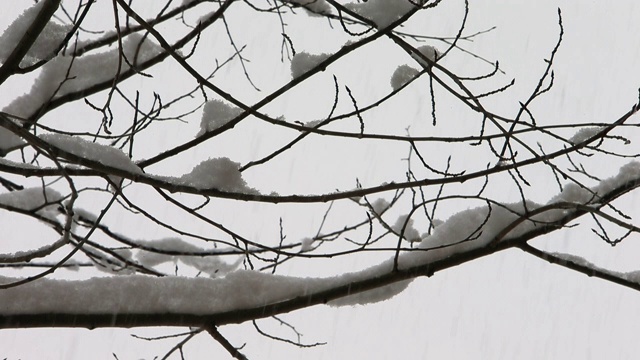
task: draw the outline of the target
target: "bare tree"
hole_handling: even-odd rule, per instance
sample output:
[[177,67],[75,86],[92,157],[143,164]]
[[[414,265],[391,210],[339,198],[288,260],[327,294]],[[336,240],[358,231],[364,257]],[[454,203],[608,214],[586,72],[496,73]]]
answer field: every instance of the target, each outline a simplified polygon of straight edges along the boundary
[[[492,31],[491,22],[481,29],[469,29],[469,1],[460,1],[457,30],[447,36],[427,34],[421,25],[442,6],[441,1],[375,1],[348,3],[332,0],[139,2],[116,0],[111,2],[43,0],[15,20],[0,38],[2,52],[0,82],[9,87],[15,78],[35,78],[32,89],[12,99],[0,114],[1,184],[0,207],[19,229],[26,217],[33,228],[18,231],[17,250],[0,253],[4,275],[0,287],[0,328],[185,326],[191,328],[166,356],[179,352],[198,332],[207,332],[235,358],[247,358],[218,331],[226,325],[253,321],[257,333],[299,346],[317,346],[302,342],[294,327],[277,315],[326,303],[336,306],[384,301],[405,289],[409,281],[512,248],[576,271],[640,291],[638,277],[601,268],[577,256],[546,252],[530,242],[557,230],[574,229],[576,218],[586,218],[580,226],[593,228],[593,236],[613,246],[639,232],[632,216],[613,202],[640,186],[640,164],[626,159],[637,157],[635,113],[640,109],[639,101],[612,112],[610,119],[570,121],[537,117],[537,103],[554,91],[554,61],[561,50],[564,33],[561,10],[557,14],[557,35],[541,59],[538,80],[524,98],[510,94],[515,83],[498,63],[466,49],[465,44]],[[255,320],[272,317],[298,335],[287,339],[260,328]],[[494,98],[510,98],[516,113],[491,106]],[[350,259],[364,255],[372,267],[349,267]],[[285,276],[294,264],[311,264],[300,276]],[[60,281],[79,268],[84,280]],[[256,50],[244,44],[255,38],[267,45]],[[362,77],[385,78],[389,83],[372,85]],[[315,228],[296,224],[306,218]],[[258,233],[251,228],[256,223],[265,224]]]

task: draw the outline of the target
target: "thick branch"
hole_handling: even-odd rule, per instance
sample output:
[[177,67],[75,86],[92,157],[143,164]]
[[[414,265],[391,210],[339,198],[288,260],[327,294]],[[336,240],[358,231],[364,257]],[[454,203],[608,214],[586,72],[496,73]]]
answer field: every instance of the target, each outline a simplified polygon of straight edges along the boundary
[[21,61],[27,53],[47,24],[57,9],[60,4],[61,0],[45,0],[45,3],[40,11],[21,39],[16,47],[7,59],[0,69],[0,84],[4,83],[9,77],[15,73],[18,68]]
[[[421,276],[431,276],[437,272],[507,249],[520,246],[530,240],[562,228],[571,221],[587,213],[585,209],[577,208],[556,221],[535,226],[529,231],[517,237],[505,239],[487,246],[452,255],[446,258],[385,273],[378,276],[351,282],[308,294],[301,294],[290,299],[263,304],[259,306],[220,311],[212,314],[177,313],[159,313],[155,312],[143,313],[122,312],[118,313],[80,313],[8,314],[0,315],[0,328],[53,327],[83,327],[87,328],[106,327],[178,326],[193,326],[204,327],[213,324],[218,326],[263,318],[309,307],[387,285]],[[640,180],[634,179],[621,184],[600,197],[603,203],[608,203],[637,187]],[[189,296],[189,294],[176,294],[176,296]],[[116,287],[108,290],[117,293]],[[79,293],[71,296],[82,296],[80,288]],[[121,279],[126,283],[126,278]]]

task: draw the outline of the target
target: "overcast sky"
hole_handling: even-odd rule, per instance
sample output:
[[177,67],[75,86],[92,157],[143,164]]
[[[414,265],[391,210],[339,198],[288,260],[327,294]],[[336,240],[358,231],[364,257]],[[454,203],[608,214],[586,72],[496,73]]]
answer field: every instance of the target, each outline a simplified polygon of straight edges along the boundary
[[[373,305],[341,308],[318,306],[281,316],[304,334],[303,343],[328,342],[323,346],[303,350],[256,335],[251,324],[224,327],[220,330],[235,345],[247,344],[244,352],[251,358],[324,359],[366,358],[370,359],[423,358],[448,359],[563,359],[591,358],[634,359],[640,352],[638,310],[639,293],[546,263],[514,248],[413,282],[406,291],[390,300]],[[589,1],[486,1],[472,5],[466,32],[471,33],[497,26],[495,30],[463,45],[469,50],[492,61],[498,60],[506,74],[497,79],[501,85],[516,77],[516,85],[509,92],[487,102],[511,116],[517,111],[518,102],[531,92],[558,37],[557,6],[562,9],[565,36],[554,67],[556,78],[553,92],[536,104],[537,117],[546,122],[613,122],[637,100],[640,81],[640,24],[640,7],[630,0],[613,2]],[[338,141],[330,149],[312,139],[301,150],[274,163],[274,174],[247,172],[248,185],[285,192],[331,190],[323,180],[328,170],[337,188],[354,187],[354,173],[367,185],[389,180],[380,168],[401,169],[400,157],[407,154],[406,147],[383,152],[371,143],[352,149]],[[11,359],[113,359],[112,352],[120,359],[153,358],[171,348],[176,341],[150,342],[130,337],[168,334],[185,329],[101,329],[95,330],[31,329],[0,331],[0,357]],[[532,242],[542,248],[581,255],[599,265],[621,271],[638,270],[638,235],[613,248],[601,241],[586,226],[577,231],[564,230]],[[382,72],[386,64],[410,64],[412,59],[399,52],[385,52],[390,45],[383,42],[363,51],[363,62],[344,62],[334,65],[342,80],[354,89],[370,89],[373,97],[389,88],[389,73]],[[265,93],[278,85],[287,68],[279,65],[279,58],[261,59],[259,53],[275,54],[270,44],[256,34],[257,22],[251,29],[229,17],[238,43],[248,45],[249,71]],[[398,121],[417,132],[429,127],[428,91],[415,85],[401,114],[390,108],[377,111],[378,118]],[[292,36],[299,50],[313,53],[334,52],[348,37],[339,37],[339,31],[326,32],[326,24],[316,20]],[[453,37],[461,17],[461,3],[445,2],[423,23],[410,25],[428,35]],[[309,95],[274,103],[268,110],[275,114],[285,108],[289,117],[298,117],[303,121],[313,120],[328,107],[323,96]],[[328,275],[360,269],[378,261],[380,257],[350,259],[339,268],[328,269],[321,263],[295,262],[280,270],[289,275]],[[254,236],[274,231],[273,219],[252,217],[247,209],[258,213],[266,207],[254,204],[234,211],[227,209],[229,223]],[[222,145],[242,141],[246,146],[232,153],[238,161],[245,162],[273,142],[256,127],[222,140]],[[218,343],[202,333],[185,349],[188,360],[227,356]],[[281,212],[292,217],[287,228],[292,239],[313,235],[321,219],[311,219],[294,209]],[[469,75],[488,68],[486,64],[459,53],[443,60],[443,66],[469,71]],[[11,79],[0,88],[1,107],[30,86],[27,80]],[[331,68],[299,93],[332,95]],[[530,194],[535,201],[544,202],[552,197],[555,180],[547,175],[528,174],[539,184],[550,183],[539,193]],[[443,114],[440,121],[468,115],[443,94],[438,105]],[[21,10],[22,3],[13,2],[0,12],[0,28],[6,27]],[[614,175],[623,161],[593,165],[599,176]],[[180,174],[192,166],[184,158],[158,170]],[[193,122],[183,125],[175,136],[193,136],[198,130],[198,114]],[[462,168],[484,159],[456,153],[456,165]],[[628,210],[637,208],[639,196],[630,194],[618,206]],[[233,71],[222,81],[226,89],[248,87],[244,79],[233,85]],[[440,209],[443,220],[470,205],[457,205]],[[6,233],[14,238],[29,230],[13,226]],[[269,329],[282,329],[273,319],[257,322]],[[504,193],[505,201],[518,201],[516,190]],[[164,87],[190,88],[175,77],[177,84],[165,83]],[[205,147],[196,149],[196,158],[214,150]],[[73,114],[73,106],[55,112],[61,116]],[[0,226],[7,229],[12,221],[0,215]],[[158,135],[158,141],[176,142],[165,133]],[[115,214],[109,221],[126,228]],[[246,95],[246,101],[257,100],[262,95]],[[373,125],[385,130],[386,125],[373,121]],[[359,155],[359,164],[346,161]],[[145,232],[132,226],[131,234]],[[315,88],[329,85],[328,92]],[[345,166],[336,160],[345,157]],[[151,156],[141,149],[141,157]],[[444,48],[439,41],[430,44]],[[147,234],[151,239],[162,234]],[[139,80],[131,79],[134,88]]]

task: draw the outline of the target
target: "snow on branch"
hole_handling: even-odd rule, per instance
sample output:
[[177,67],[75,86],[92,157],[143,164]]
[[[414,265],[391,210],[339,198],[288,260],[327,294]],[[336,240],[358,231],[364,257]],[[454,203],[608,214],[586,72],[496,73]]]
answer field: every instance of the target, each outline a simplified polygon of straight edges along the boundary
[[[73,27],[69,25],[61,25],[54,21],[49,21],[39,35],[35,40],[20,63],[21,67],[31,65],[41,60],[48,60],[52,58],[56,55],[55,51],[58,49],[68,33]],[[27,31],[38,15],[47,1],[41,1],[23,12],[0,36],[0,62],[4,63],[8,58],[23,38]]]
[[[205,251],[202,248],[186,242],[179,238],[166,238],[164,239],[149,241],[136,241],[137,244],[144,246],[144,250],[139,250],[135,257],[141,265],[148,267],[152,267],[169,262],[176,263],[180,261],[185,264],[191,266],[197,270],[207,274],[211,277],[220,277],[236,269],[242,261],[242,257],[240,257],[234,262],[230,264],[223,261],[220,256],[212,256],[196,255]],[[169,255],[162,252],[171,252],[172,254],[189,253],[188,255]],[[149,250],[154,249],[154,251]]]
[[411,66],[405,64],[398,66],[392,75],[390,82],[393,90],[397,90],[419,75],[419,71]]
[[179,186],[187,186],[199,189],[214,189],[227,192],[237,192],[245,194],[260,194],[257,190],[248,186],[239,170],[240,164],[231,160],[225,156],[221,158],[214,158],[203,161],[192,169],[192,171],[179,177],[161,176],[154,176],[152,177]]
[[331,14],[331,7],[327,4],[325,0],[283,0],[283,2],[288,3],[295,4],[304,7],[311,15],[318,14]]
[[331,54],[311,54],[304,52],[299,52],[292,58],[291,63],[291,72],[293,79],[301,76],[331,56]]
[[24,146],[25,141],[15,134],[9,130],[3,127],[0,127],[0,157],[2,157],[14,150]]
[[28,118],[33,115],[33,111],[38,109],[49,102],[69,94],[86,91],[95,86],[108,82],[113,82],[114,78],[130,70],[132,65],[140,64],[163,52],[162,48],[141,34],[134,33],[129,35],[123,40],[122,53],[124,57],[120,56],[120,49],[116,48],[103,53],[85,55],[80,57],[68,56],[57,56],[42,67],[42,71],[36,80],[29,93],[22,95],[11,102],[3,111],[19,118]]
[[122,151],[114,147],[91,142],[78,137],[71,136],[63,134],[43,134],[38,137],[59,149],[83,159],[94,161],[106,166],[122,170],[134,174],[141,174],[142,170],[132,162],[130,158]]
[[[553,204],[580,201],[582,205],[602,206],[598,200],[606,198],[610,201],[628,191],[628,187],[640,186],[640,162],[631,162],[622,168],[619,174],[603,181],[594,188],[580,191],[570,188],[557,196],[545,207],[551,210],[529,217],[522,204],[485,206],[460,212],[438,226],[430,236],[425,237],[416,250],[401,253],[395,265],[393,258],[362,271],[325,278],[304,278],[277,275],[245,270],[233,271],[220,278],[155,277],[136,275],[73,281],[45,279],[0,291],[0,327],[27,327],[45,325],[37,321],[49,321],[48,326],[134,326],[157,325],[200,325],[212,320],[218,325],[268,316],[334,300],[331,305],[353,305],[385,300],[402,291],[411,279],[421,275],[425,275],[517,245],[534,237],[559,228],[580,214],[578,210],[565,207],[555,208]],[[532,214],[536,208],[546,208],[527,202],[527,207]],[[2,285],[13,282],[17,279],[1,278]],[[638,278],[634,273],[625,278],[632,282]],[[53,322],[47,314],[56,314]],[[87,317],[87,321],[80,321],[81,316]]]
[[586,128],[582,128],[575,133],[569,140],[570,143],[575,144],[581,143],[597,135],[604,130],[606,129],[602,127],[588,127]]
[[60,214],[59,203],[64,197],[59,192],[49,187],[34,187],[0,194],[0,207],[8,207],[26,211],[33,211],[47,219],[54,220]]
[[392,23],[397,20],[410,11],[416,9],[422,1],[406,0],[371,0],[361,3],[351,3],[344,5],[349,9],[354,11],[359,15],[364,17],[374,22],[379,29],[385,28]]
[[220,100],[214,99],[205,103],[200,126],[200,130],[196,136],[197,137],[201,136],[207,132],[219,128],[227,123],[231,120],[243,113],[243,110],[237,107],[232,106]]

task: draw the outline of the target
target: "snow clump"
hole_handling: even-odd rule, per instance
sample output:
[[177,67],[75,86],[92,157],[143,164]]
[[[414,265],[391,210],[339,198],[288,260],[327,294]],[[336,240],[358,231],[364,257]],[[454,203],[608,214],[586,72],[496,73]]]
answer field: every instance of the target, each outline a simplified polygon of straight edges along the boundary
[[377,198],[371,205],[372,209],[375,213],[379,215],[385,212],[390,206],[390,204],[386,199],[382,198]]
[[344,5],[349,9],[354,11],[358,14],[374,22],[378,29],[385,28],[395,21],[399,19],[404,15],[415,8],[416,8],[416,4],[421,4],[422,0],[370,0],[363,3],[351,3]]
[[585,128],[582,128],[575,133],[569,140],[570,143],[575,144],[581,143],[596,135],[600,132],[604,130],[604,128],[602,127],[589,127]]
[[418,70],[410,66],[405,64],[398,67],[394,72],[391,78],[390,84],[394,91],[399,89],[419,74]]
[[201,189],[217,189],[221,191],[232,192],[237,192],[251,194],[257,194],[258,190],[248,187],[239,170],[240,164],[232,161],[226,157],[205,160],[193,168],[191,172],[183,175],[179,178],[174,178],[170,180],[173,183],[190,186]]
[[0,194],[0,204],[22,210],[29,211],[38,209],[36,213],[48,219],[53,220],[60,214],[58,202],[62,200],[63,196],[57,191],[49,187],[36,187]]
[[[137,252],[136,258],[141,265],[148,267],[154,267],[161,264],[169,262],[175,264],[179,261],[213,277],[224,275],[236,269],[241,262],[243,258],[239,257],[234,263],[229,264],[222,260],[221,256],[207,255],[205,250],[195,245],[186,242],[179,238],[164,238],[164,239],[149,241],[136,241],[136,243],[144,247]],[[170,255],[162,252],[175,252],[187,253],[190,255]],[[202,253],[202,255],[197,254]]]
[[320,63],[330,57],[331,54],[311,54],[304,52],[299,52],[292,58],[291,63],[291,73],[293,78],[296,78],[304,74],[313,68]]
[[122,48],[124,55],[128,61],[123,61],[119,63],[120,55],[119,49],[115,48],[111,51],[77,57],[69,56],[58,56],[42,66],[42,70],[28,94],[20,95],[2,110],[19,118],[28,118],[43,105],[66,95],[83,91],[100,84],[111,83],[120,68],[120,75],[131,69],[129,64],[140,64],[154,57],[163,52],[161,47],[140,34],[135,33],[127,36],[124,40]]
[[3,127],[0,127],[0,157],[4,156],[10,152],[23,146],[26,144],[24,140],[9,130]]
[[312,246],[314,242],[314,239],[309,237],[305,237],[307,238],[302,239],[301,243],[301,247],[300,252],[307,252],[311,250],[312,250]]
[[[419,233],[413,226],[414,220],[412,219],[408,219],[408,215],[402,215],[397,219],[395,224],[392,226],[392,230],[398,234],[402,235],[403,238],[410,242],[421,242],[421,237]],[[404,226],[404,232],[402,230]],[[406,222],[406,228],[405,226]]]
[[243,110],[237,107],[232,106],[220,100],[209,100],[204,106],[204,108],[200,126],[200,130],[196,136],[197,137],[204,135],[206,132],[214,130],[224,125],[239,115],[242,114]]
[[[49,60],[55,56],[55,52],[71,29],[72,25],[61,25],[55,22],[49,21],[30,48],[20,63],[20,67],[30,66],[41,60]],[[46,1],[41,1],[23,12],[0,36],[0,62],[4,63],[19,43],[41,10]]]
[[[417,50],[426,58],[432,62],[439,60],[442,55],[440,51],[436,48],[430,45],[425,45],[417,48]],[[411,54],[412,58],[418,62],[421,65],[426,68],[431,67],[431,64],[424,60],[419,56],[415,54]]]
[[331,7],[327,4],[325,0],[286,0],[283,2],[288,2],[294,4],[302,6],[311,14],[331,14]]
[[[195,278],[136,276],[121,277],[98,278],[81,281],[55,280],[48,278],[0,291],[0,302],[3,314],[68,313],[73,314],[126,313],[145,313],[160,312],[182,314],[213,314],[237,310],[261,308],[267,305],[314,294],[341,286],[351,288],[352,284],[390,274],[394,269],[394,258],[358,272],[345,273],[329,278],[305,278],[269,274],[256,271],[237,270],[215,279],[201,277]],[[522,203],[485,206],[459,212],[437,227],[418,247],[430,251],[411,251],[400,254],[398,261],[399,269],[427,265],[457,253],[469,251],[487,245],[510,224],[526,213]],[[328,302],[331,306],[362,304],[386,300],[403,291],[412,280],[405,280],[383,287]],[[640,162],[634,161],[622,167],[619,174],[603,181],[591,190],[597,193],[605,192],[640,179]],[[541,223],[560,220],[564,213],[551,211],[537,215],[532,219],[524,220],[507,234],[506,238],[521,235],[536,228]],[[571,255],[553,254],[574,262],[597,269],[585,260]],[[623,273],[624,278],[634,281],[640,281],[640,272]],[[6,284],[18,280],[0,276],[0,283]],[[166,245],[187,247],[174,240],[167,240]],[[528,201],[526,209],[535,209],[541,206]],[[2,194],[0,200],[6,204],[6,194]],[[142,302],[140,296],[141,292],[146,295]],[[37,192],[42,194],[42,189],[38,187]],[[43,294],[48,294],[43,302]]]
[[121,150],[110,146],[91,142],[84,139],[63,134],[41,134],[39,138],[56,147],[64,151],[87,160],[94,161],[106,166],[126,171],[135,174],[141,174],[142,170]]

